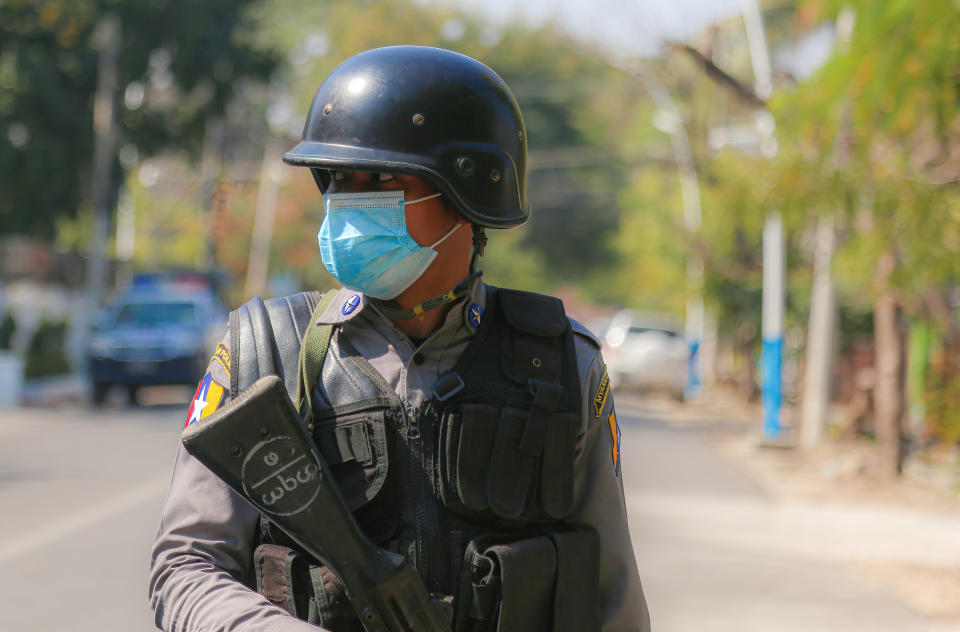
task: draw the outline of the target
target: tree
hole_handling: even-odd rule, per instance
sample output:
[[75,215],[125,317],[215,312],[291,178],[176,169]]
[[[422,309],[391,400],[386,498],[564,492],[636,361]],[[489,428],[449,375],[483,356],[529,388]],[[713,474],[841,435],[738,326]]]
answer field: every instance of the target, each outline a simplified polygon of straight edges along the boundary
[[103,12],[116,13],[122,27],[119,61],[120,140],[115,182],[120,182],[122,169],[132,167],[140,156],[149,156],[171,147],[194,153],[201,147],[207,118],[220,115],[234,95],[234,89],[246,79],[265,79],[278,62],[275,53],[252,44],[250,32],[253,26],[246,11],[256,0],[226,0],[161,2],[130,0],[8,0],[0,5],[0,170],[8,181],[18,185],[0,188],[0,232],[26,234],[44,238],[53,236],[58,219],[75,216],[84,199],[93,151],[92,98],[96,86],[97,54],[90,39]]
[[[842,211],[850,236],[838,256],[841,287],[856,288],[873,298],[877,364],[876,430],[882,448],[884,473],[895,474],[902,463],[901,423],[904,407],[904,362],[902,313],[920,315],[927,290],[955,282],[958,276],[957,182],[960,168],[953,156],[960,145],[957,80],[960,75],[960,44],[955,35],[960,25],[960,13],[951,2],[910,0],[887,3],[831,0],[804,3],[803,12],[855,24],[833,57],[814,78],[779,98],[774,107],[779,120],[790,122],[786,129],[793,150],[781,173],[811,195],[806,199],[821,208]],[[839,167],[835,147],[840,143],[849,148]]]

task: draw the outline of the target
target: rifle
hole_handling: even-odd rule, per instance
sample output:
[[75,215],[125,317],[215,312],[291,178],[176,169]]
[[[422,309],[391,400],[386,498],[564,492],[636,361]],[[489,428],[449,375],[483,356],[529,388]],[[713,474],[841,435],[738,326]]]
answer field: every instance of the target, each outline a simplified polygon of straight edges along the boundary
[[351,602],[367,632],[450,632],[452,613],[450,604],[430,597],[418,573],[402,556],[387,551],[370,542],[359,528],[342,497],[330,470],[303,424],[280,379],[272,375],[260,379],[247,390],[208,417],[186,428],[181,437],[185,449],[312,555],[326,564],[342,579]]

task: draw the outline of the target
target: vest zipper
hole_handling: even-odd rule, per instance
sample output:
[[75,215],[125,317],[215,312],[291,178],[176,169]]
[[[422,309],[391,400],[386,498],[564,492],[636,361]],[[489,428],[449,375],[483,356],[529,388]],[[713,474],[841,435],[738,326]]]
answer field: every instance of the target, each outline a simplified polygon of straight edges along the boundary
[[407,437],[411,453],[408,461],[409,467],[409,480],[413,488],[415,523],[415,565],[422,578],[427,581],[429,557],[428,542],[423,533],[426,519],[426,511],[424,495],[424,476],[426,475],[423,458],[423,449],[421,441],[421,431],[417,412],[406,400],[403,405],[407,421]]

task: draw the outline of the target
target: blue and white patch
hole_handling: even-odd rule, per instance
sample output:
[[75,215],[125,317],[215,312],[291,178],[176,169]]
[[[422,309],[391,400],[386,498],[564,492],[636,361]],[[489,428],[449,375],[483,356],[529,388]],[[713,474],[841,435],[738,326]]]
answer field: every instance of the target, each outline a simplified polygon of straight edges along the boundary
[[480,320],[484,310],[479,304],[473,303],[468,308],[467,315],[468,321],[473,328],[478,328],[480,325]]
[[359,305],[361,301],[361,298],[359,294],[355,294],[348,299],[343,305],[341,309],[342,315],[346,316],[352,313]]

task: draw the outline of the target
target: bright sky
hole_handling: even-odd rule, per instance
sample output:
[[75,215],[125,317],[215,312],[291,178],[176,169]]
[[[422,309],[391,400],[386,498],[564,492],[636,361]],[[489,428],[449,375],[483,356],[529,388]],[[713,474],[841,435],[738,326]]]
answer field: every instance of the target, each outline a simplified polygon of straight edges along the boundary
[[712,22],[739,14],[742,0],[483,0],[418,0],[423,4],[440,4],[457,6],[480,15],[491,22],[499,24],[518,19],[534,25],[553,20],[575,38],[607,48],[610,52],[622,57],[654,54],[663,39],[687,40]]

